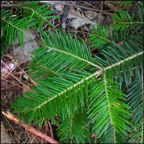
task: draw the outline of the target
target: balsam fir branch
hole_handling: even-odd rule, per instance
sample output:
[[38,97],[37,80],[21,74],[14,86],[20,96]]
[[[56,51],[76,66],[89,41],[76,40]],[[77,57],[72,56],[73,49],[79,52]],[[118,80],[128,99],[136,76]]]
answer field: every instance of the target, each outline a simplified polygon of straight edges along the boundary
[[[55,117],[56,115],[59,119],[58,123],[60,124],[57,130],[61,142],[71,142],[82,143],[93,142],[91,135],[95,134],[98,142],[105,143],[122,143],[131,142],[135,140],[138,142],[143,142],[142,132],[143,134],[142,107],[142,88],[141,90],[142,85],[141,81],[143,73],[143,57],[144,53],[142,44],[143,42],[143,33],[140,31],[143,27],[143,23],[141,17],[136,18],[133,21],[128,12],[122,11],[119,12],[119,17],[116,13],[113,19],[116,27],[114,28],[112,38],[108,34],[108,27],[104,27],[99,24],[94,30],[95,33],[89,36],[90,43],[87,46],[82,38],[80,42],[74,34],[74,40],[68,31],[68,36],[63,32],[55,30],[51,31],[49,29],[49,35],[44,31],[42,30],[44,21],[53,26],[47,19],[52,18],[58,18],[58,16],[53,16],[55,10],[49,10],[50,6],[47,5],[39,6],[39,2],[31,2],[21,6],[24,18],[20,16],[12,17],[13,13],[3,10],[1,15],[2,23],[1,30],[3,30],[1,37],[6,36],[6,42],[13,43],[17,36],[18,36],[20,44],[23,45],[23,33],[33,25],[37,31],[41,31],[41,37],[42,43],[38,43],[41,47],[35,50],[33,54],[32,60],[29,64],[28,68],[32,78],[36,80],[37,86],[32,88],[31,91],[18,98],[11,107],[15,108],[14,113],[19,113],[19,120],[23,119],[26,124],[30,124],[32,122],[39,125],[41,127],[44,119],[46,125],[48,117],[51,121],[51,123],[56,124]],[[90,46],[99,49],[99,55],[91,56]],[[127,90],[130,87],[128,94],[122,91],[124,86]],[[131,2],[126,2],[125,6],[131,4]],[[129,135],[133,135],[129,141],[128,139]],[[14,32],[14,36],[10,34]],[[141,11],[142,15],[143,17],[143,11]]]
[[[59,16],[53,16],[55,15],[50,16],[48,15],[53,14],[57,11],[53,10],[48,10],[52,5],[48,7],[48,3],[42,6],[38,6],[39,2],[33,2],[29,4],[26,2],[24,6],[21,7],[25,10],[23,10],[23,16],[22,14],[18,16],[13,13],[15,12],[9,13],[9,10],[4,10],[4,8],[1,12],[1,23],[2,37],[4,34],[5,40],[6,41],[2,43],[8,43],[8,45],[11,45],[14,41],[15,43],[16,38],[18,37],[19,42],[20,46],[24,48],[24,46],[23,35],[24,35],[29,39],[30,39],[26,34],[25,32],[31,32],[27,30],[31,27],[33,27],[35,28],[38,23],[38,26],[37,31],[42,30],[42,29],[44,22],[44,21],[50,25],[53,26],[55,26],[46,19],[55,18],[59,18]],[[3,44],[2,47],[4,47]]]
[[41,6],[37,5],[41,2],[37,1],[39,2],[31,2],[29,5],[27,1],[24,6],[21,7],[24,9],[23,13],[24,11],[24,16],[28,16],[30,15],[29,19],[30,17],[30,19],[34,19],[34,21],[35,27],[38,23],[37,30],[38,32],[41,28],[42,30],[42,27],[44,23],[45,22],[52,26],[55,26],[52,23],[47,20],[47,19],[54,18],[60,18],[59,16],[55,15],[48,16],[48,15],[53,14],[57,11],[55,10],[49,10],[50,7],[52,7],[52,5],[48,6],[48,3],[45,4]]
[[120,10],[119,15],[119,17],[115,12],[115,14],[113,17],[112,15],[113,21],[114,22],[116,23],[112,26],[115,27],[116,32],[117,31],[121,30],[119,31],[124,31],[128,32],[132,29],[136,29],[137,30],[142,28],[144,24],[143,19],[144,19],[143,4],[142,4],[140,8],[141,8],[141,12],[142,16],[141,18],[140,15],[136,12],[138,11],[134,11],[135,13],[135,15],[138,15],[134,18],[137,20],[133,20],[130,16],[128,12],[123,10]]
[[31,32],[26,30],[33,26],[33,19],[27,19],[27,17],[22,18],[22,15],[14,17],[13,16],[12,17],[13,13],[9,13],[8,14],[9,10],[2,10],[1,13],[2,11],[1,18],[2,23],[3,35],[4,35],[6,39],[6,43],[7,41],[10,46],[13,42],[15,42],[17,35],[18,37],[18,39],[21,47],[24,47],[23,34],[26,32]]

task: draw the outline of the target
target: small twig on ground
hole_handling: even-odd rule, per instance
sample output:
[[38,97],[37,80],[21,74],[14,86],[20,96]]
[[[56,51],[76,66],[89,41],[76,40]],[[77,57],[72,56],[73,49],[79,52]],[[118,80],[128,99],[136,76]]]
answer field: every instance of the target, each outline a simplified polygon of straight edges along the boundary
[[12,143],[14,143],[15,142],[14,137],[10,132],[10,136],[12,139]]
[[[45,140],[43,139],[41,139],[41,143],[44,143]],[[44,129],[40,130],[41,132],[45,134],[44,131]]]
[[52,138],[54,139],[52,128],[50,123],[48,119],[48,124],[50,128],[50,133]]
[[93,6],[92,7],[94,6],[84,1],[81,2],[88,4],[87,5]]
[[29,90],[31,88],[29,87],[23,83],[16,77],[11,73],[10,73],[13,78],[14,78],[24,86]]
[[31,142],[32,144],[34,140],[35,140],[36,136],[35,135]]
[[101,6],[100,13],[98,19],[98,24],[100,19],[103,6],[103,1],[101,1]]
[[[37,137],[36,135],[34,141],[35,139],[35,143],[39,144],[36,138]],[[33,135],[34,135],[34,134],[33,133]]]
[[115,22],[111,24],[108,28],[110,28],[113,24],[114,26]]
[[[3,80],[13,84],[12,86],[16,85],[21,88],[23,88],[18,84],[16,84],[4,78],[0,78]],[[2,88],[2,89],[10,87],[11,86],[9,86]]]
[[[56,26],[50,29],[51,30],[59,26],[60,24],[59,22]],[[48,32],[48,31],[47,30],[47,32]]]
[[40,42],[41,42],[41,38],[38,34],[36,30],[33,28],[32,28],[34,32],[37,37],[37,41]]
[[10,71],[12,71],[6,64],[1,58],[1,63],[5,65]]
[[[82,32],[84,37],[84,41],[87,42],[87,38],[85,36],[84,31],[82,27],[82,24],[81,26]],[[79,21],[80,23],[81,25],[81,21]]]
[[[45,126],[45,134],[47,135],[48,130],[48,126]],[[46,144],[46,141],[45,142]]]
[[30,142],[31,142],[31,139],[28,132],[26,131],[27,134]]
[[[38,136],[45,139],[47,142],[52,143],[56,143],[54,144],[58,143],[56,144],[60,143],[58,142],[57,141],[42,133],[36,129],[28,125],[25,125],[23,121],[24,120],[21,120],[20,125],[23,127],[28,131],[29,131]],[[3,110],[2,113],[4,115],[11,120],[17,124],[19,124],[19,120],[16,118],[17,117],[12,114],[8,112],[6,114]]]
[[[80,8],[85,9],[87,9],[93,11],[99,12],[101,11],[96,9],[90,8],[89,8],[82,6],[72,4],[59,1],[40,1],[40,3],[45,3],[43,2],[48,3],[54,3],[58,4],[71,6]],[[18,4],[10,5],[12,4],[2,4],[1,7],[6,7],[19,6]],[[111,15],[111,16],[115,14],[104,12],[106,11],[102,11],[103,14]]]

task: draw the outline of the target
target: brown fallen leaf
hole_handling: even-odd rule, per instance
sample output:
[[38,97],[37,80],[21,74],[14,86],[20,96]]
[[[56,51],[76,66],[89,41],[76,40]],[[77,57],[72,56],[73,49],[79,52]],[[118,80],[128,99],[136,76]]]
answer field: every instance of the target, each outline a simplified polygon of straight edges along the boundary
[[76,11],[73,7],[68,14],[67,17],[68,19],[75,18],[71,21],[70,25],[74,28],[76,29],[84,25],[85,24],[89,24],[97,26],[96,25],[98,24],[92,21],[88,18],[82,13],[81,15],[80,10],[78,10]]
[[93,19],[98,15],[96,12],[88,11],[85,12],[86,17],[87,17],[92,20]]

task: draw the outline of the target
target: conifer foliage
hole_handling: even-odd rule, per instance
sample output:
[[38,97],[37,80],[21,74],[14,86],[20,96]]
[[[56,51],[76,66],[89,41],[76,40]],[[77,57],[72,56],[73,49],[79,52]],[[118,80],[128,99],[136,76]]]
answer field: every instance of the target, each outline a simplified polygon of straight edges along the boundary
[[[142,105],[143,99],[142,95],[143,91],[143,57],[144,53],[143,48],[143,32],[142,34],[144,12],[143,14],[143,5],[141,5],[141,13],[142,17],[136,17],[134,21],[127,11],[122,10],[112,18],[115,26],[111,38],[108,34],[108,28],[98,24],[97,29],[94,26],[94,34],[90,34],[89,37],[90,42],[87,46],[82,38],[80,42],[75,35],[73,39],[69,32],[67,36],[63,31],[58,30],[48,31],[48,35],[42,28],[44,21],[53,26],[48,20],[50,18],[58,18],[58,16],[53,16],[55,11],[49,10],[49,6],[46,4],[42,6],[38,6],[39,2],[31,2],[22,6],[23,11],[23,15],[12,17],[13,14],[6,10],[1,10],[1,28],[2,32],[1,36],[9,45],[13,43],[17,36],[20,44],[23,45],[23,35],[26,30],[27,29],[33,26],[37,31],[41,31],[41,37],[42,43],[38,43],[41,47],[36,49],[33,53],[32,61],[29,64],[29,74],[32,74],[31,78],[37,81],[37,87],[33,87],[31,92],[27,92],[24,96],[18,98],[11,107],[15,109],[13,113],[19,113],[19,120],[23,119],[26,124],[30,124],[32,122],[39,125],[41,127],[44,120],[47,125],[47,119],[49,118],[53,124],[58,123],[60,124],[57,130],[61,142],[74,142],[74,140],[78,143],[94,142],[91,136],[94,134],[97,139],[97,142],[104,143],[123,143],[136,141],[139,143],[143,143],[143,110]],[[97,48],[100,54],[92,57],[90,47]],[[55,117],[56,117],[60,120],[57,123]],[[137,11],[133,14],[137,15]]]

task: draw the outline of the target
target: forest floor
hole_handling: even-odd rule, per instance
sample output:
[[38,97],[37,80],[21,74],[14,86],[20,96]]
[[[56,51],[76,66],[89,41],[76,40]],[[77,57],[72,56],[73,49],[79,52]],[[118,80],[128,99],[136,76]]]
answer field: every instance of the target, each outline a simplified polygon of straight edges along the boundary
[[[62,1],[49,1],[49,5],[53,5],[52,9],[56,9],[57,10],[56,14],[62,18],[56,19],[54,18],[49,21],[55,25],[55,27],[52,27],[46,24],[43,25],[43,30],[62,29],[68,34],[68,30],[73,38],[75,33],[80,41],[82,37],[87,45],[89,41],[88,39],[88,35],[93,33],[93,26],[97,27],[98,23],[109,27],[113,24],[112,17],[115,11],[117,13],[121,9],[125,9],[130,12],[132,10],[126,7],[122,7],[117,1]],[[27,74],[28,70],[26,68],[31,60],[30,56],[33,51],[37,48],[36,42],[40,42],[40,33],[38,33],[31,28],[31,33],[29,36],[34,40],[31,42],[24,36],[24,49],[19,46],[18,39],[14,44],[14,46],[10,46],[5,56],[1,56],[1,111],[9,111],[10,113],[14,110],[11,106],[16,99],[20,96],[27,92],[29,90],[24,86],[32,87],[34,84],[29,78]],[[1,113],[1,143],[48,143],[45,139],[38,136],[26,130],[25,128],[9,119]],[[56,133],[57,125],[52,125],[48,120],[48,127],[44,124],[39,130],[38,125],[30,125],[37,130],[50,137],[57,141],[60,139]],[[11,7],[6,7],[2,5],[7,5],[17,3],[17,1],[2,1],[1,3],[1,9],[8,9],[15,10]],[[91,50],[92,55],[95,55],[97,52],[97,50],[93,48]],[[44,5],[46,1],[41,1],[40,5]],[[110,28],[109,33],[111,36],[112,32],[112,28]],[[64,2],[66,4],[60,4]],[[17,116],[19,115],[14,114]]]

